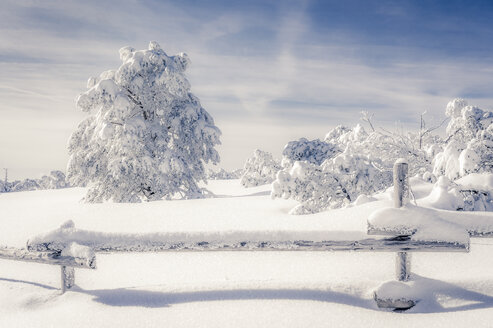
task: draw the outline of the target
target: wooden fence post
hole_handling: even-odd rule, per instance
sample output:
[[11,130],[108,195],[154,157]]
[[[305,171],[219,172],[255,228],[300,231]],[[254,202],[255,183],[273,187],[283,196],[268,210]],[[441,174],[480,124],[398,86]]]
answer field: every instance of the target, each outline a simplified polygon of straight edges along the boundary
[[[399,208],[403,206],[408,201],[409,195],[408,166],[407,160],[401,158],[396,161],[393,168],[394,196],[394,207]],[[411,254],[406,252],[398,252],[396,258],[396,279],[399,281],[407,281],[410,279],[411,269]]]
[[73,267],[61,266],[61,286],[62,294],[65,293],[67,289],[69,289],[74,286],[75,282],[75,270]]

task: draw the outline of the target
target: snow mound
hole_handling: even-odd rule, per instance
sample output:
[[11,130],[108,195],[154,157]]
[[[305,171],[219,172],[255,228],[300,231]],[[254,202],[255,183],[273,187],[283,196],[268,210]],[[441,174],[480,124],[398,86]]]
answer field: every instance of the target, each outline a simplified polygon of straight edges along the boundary
[[425,204],[430,207],[439,209],[450,210],[455,210],[464,208],[464,199],[460,192],[458,186],[450,181],[447,177],[441,176],[435,184],[429,195],[421,200],[419,204]]

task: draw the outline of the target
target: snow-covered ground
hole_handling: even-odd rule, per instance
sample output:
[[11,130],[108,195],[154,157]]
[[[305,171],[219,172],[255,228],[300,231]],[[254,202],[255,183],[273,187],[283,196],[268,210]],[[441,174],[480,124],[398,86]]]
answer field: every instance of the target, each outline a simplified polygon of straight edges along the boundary
[[[415,253],[412,259],[416,288],[423,291],[423,300],[405,314],[379,310],[372,299],[372,292],[381,284],[394,278],[394,253],[308,252],[187,252],[97,254],[97,270],[76,270],[76,288],[60,296],[60,269],[56,266],[0,260],[0,327],[396,327],[492,327],[493,320],[493,239],[471,239],[471,253]],[[348,208],[304,216],[287,215],[296,202],[270,199],[268,186],[245,189],[241,187],[238,180],[210,181],[209,187],[218,197],[209,199],[178,201],[161,201],[137,204],[86,204],[79,202],[86,190],[77,188],[0,194],[0,245],[24,247],[30,237],[56,229],[68,219],[73,220],[77,228],[106,232],[151,232],[292,231],[327,231],[329,235],[362,238],[366,236],[367,218],[376,209],[392,203],[388,200],[375,201]],[[425,197],[429,191],[416,189],[417,198]],[[482,213],[482,217],[493,218],[493,213]]]

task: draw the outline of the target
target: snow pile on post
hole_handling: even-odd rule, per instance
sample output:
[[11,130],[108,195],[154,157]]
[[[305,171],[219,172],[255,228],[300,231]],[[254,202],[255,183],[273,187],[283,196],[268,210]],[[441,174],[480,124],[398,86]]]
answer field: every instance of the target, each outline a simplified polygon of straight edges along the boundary
[[73,258],[75,262],[80,264],[80,265],[85,267],[96,268],[96,258],[93,249],[87,246],[80,245],[72,241],[68,246],[63,249],[60,255],[63,257],[69,257]]

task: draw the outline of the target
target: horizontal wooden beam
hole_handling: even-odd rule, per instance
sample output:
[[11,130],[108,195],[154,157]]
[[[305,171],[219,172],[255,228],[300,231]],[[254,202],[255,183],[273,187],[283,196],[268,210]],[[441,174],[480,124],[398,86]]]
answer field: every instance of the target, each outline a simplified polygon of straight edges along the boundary
[[[376,227],[369,224],[367,232],[368,235],[375,235],[390,236],[403,235],[412,234],[416,233],[417,229],[409,227],[401,228],[394,228],[396,229],[388,228]],[[466,229],[470,236],[470,237],[481,238],[493,238],[493,231],[484,230],[480,229]]]
[[[226,243],[228,242],[214,241],[190,242],[185,241],[179,242],[157,242],[155,241],[147,243],[141,240],[135,244],[129,243],[123,244],[107,242],[98,244],[93,241],[88,245],[96,252],[159,252],[168,251],[172,252],[181,251],[366,251],[389,252],[469,252],[469,245],[445,242],[423,241],[416,241],[407,236],[400,237],[384,238],[371,238],[359,240],[322,241],[249,241]],[[60,242],[52,243],[33,244],[29,245],[30,250],[45,251],[58,251],[63,246]],[[84,241],[78,240],[78,243],[84,245]]]
[[479,230],[468,229],[468,232],[471,237],[482,238],[493,238],[493,231],[489,231]]
[[33,262],[45,264],[58,265],[68,267],[81,268],[96,269],[96,263],[95,258],[83,258],[68,256],[61,256],[59,251],[55,251],[35,252],[23,249],[11,248],[0,248],[0,259],[16,260],[17,261]]

